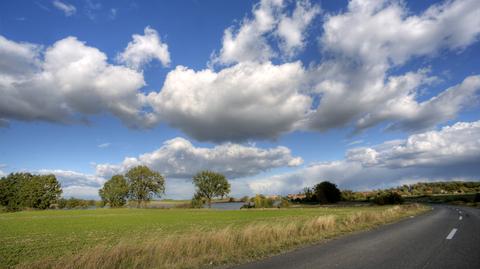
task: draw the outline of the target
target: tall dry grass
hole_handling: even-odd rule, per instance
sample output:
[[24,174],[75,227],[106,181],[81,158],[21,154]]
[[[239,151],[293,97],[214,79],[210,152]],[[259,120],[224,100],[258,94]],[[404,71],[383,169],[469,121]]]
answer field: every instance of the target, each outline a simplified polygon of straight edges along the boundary
[[425,211],[425,207],[416,204],[412,205],[395,206],[381,211],[359,212],[342,217],[331,215],[299,220],[281,221],[277,223],[256,223],[240,228],[227,227],[216,231],[201,231],[180,235],[158,238],[152,238],[142,243],[135,243],[123,242],[112,247],[100,246],[72,256],[64,257],[59,260],[48,259],[32,264],[18,266],[25,268],[142,268],[188,268],[211,267],[248,261],[278,253],[300,245],[320,241],[337,235],[369,228],[393,221],[403,217]]

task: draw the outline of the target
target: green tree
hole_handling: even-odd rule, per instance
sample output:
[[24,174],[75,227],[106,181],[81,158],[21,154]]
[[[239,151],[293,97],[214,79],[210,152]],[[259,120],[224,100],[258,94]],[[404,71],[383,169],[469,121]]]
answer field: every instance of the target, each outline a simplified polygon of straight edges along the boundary
[[216,197],[222,197],[226,195],[230,192],[230,185],[226,178],[223,174],[217,173],[210,171],[202,171],[198,173],[193,177],[193,182],[196,187],[196,194],[200,197],[205,198],[210,208],[211,206],[211,200]]
[[110,207],[120,207],[125,205],[127,200],[129,191],[129,187],[127,181],[123,175],[115,175],[104,184],[103,188],[99,190],[99,195],[104,203],[110,205]]
[[29,173],[12,173],[6,177],[5,177],[0,180],[0,204],[6,207],[8,211],[17,211],[26,208],[45,209],[50,207],[50,205],[57,202],[62,192],[60,184],[54,175],[33,175]]
[[341,200],[341,193],[340,191],[335,184],[332,183],[327,181],[323,181],[315,186],[314,189],[315,195],[317,199],[320,203],[335,203]]
[[32,177],[27,181],[23,185],[21,189],[21,195],[23,202],[24,207],[39,209],[45,209],[49,208],[51,204],[55,204],[60,197],[62,192],[60,183],[58,182],[56,178],[52,173],[48,175],[36,175]]
[[163,176],[159,173],[151,170],[146,166],[138,166],[131,169],[127,172],[125,176],[127,180],[129,187],[129,198],[132,200],[137,201],[137,205],[139,208],[141,204],[151,200],[155,196],[160,197],[165,191],[165,181]]
[[265,197],[265,196],[260,194],[259,196],[258,194],[253,198],[254,200],[254,207],[257,208],[272,208],[274,203],[274,200],[270,198]]

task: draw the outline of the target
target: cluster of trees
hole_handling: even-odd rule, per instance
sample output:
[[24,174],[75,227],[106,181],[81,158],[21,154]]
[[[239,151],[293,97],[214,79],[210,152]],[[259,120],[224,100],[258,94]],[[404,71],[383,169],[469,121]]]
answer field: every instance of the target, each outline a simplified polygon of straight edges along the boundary
[[62,198],[60,198],[57,203],[57,208],[62,209],[79,209],[95,207],[101,207],[103,206],[103,202],[92,200],[79,199],[77,198],[72,197],[68,199]]
[[28,173],[12,173],[7,176],[0,179],[0,205],[4,206],[7,211],[17,211],[29,208],[34,209],[45,209],[56,203],[60,197],[62,192],[61,186],[54,175],[36,175]]
[[417,183],[409,185],[404,185],[393,188],[387,190],[389,191],[393,191],[405,196],[417,196],[421,195],[442,194],[448,194],[471,193],[476,193],[480,192],[480,182],[470,182],[453,181],[449,182],[439,182],[421,183]]
[[160,197],[165,191],[165,179],[160,173],[151,170],[146,166],[138,166],[131,169],[124,175],[115,175],[110,178],[99,191],[99,195],[104,203],[109,205],[112,207],[120,207],[125,205],[128,200],[135,201],[138,207],[149,201],[154,197]]
[[302,199],[298,198],[294,200],[295,202],[308,203],[320,203],[324,204],[331,203],[336,203],[340,201],[342,197],[342,193],[337,187],[337,185],[328,181],[324,181],[311,188],[305,188],[304,193],[305,197]]
[[241,198],[241,201],[246,203],[240,208],[271,208],[275,207],[280,208],[285,208],[290,206],[290,202],[287,198],[283,197],[278,197],[275,199],[265,196],[261,194],[258,194],[254,197],[250,198],[247,196]]
[[[165,193],[165,179],[160,173],[151,170],[145,166],[138,166],[131,169],[124,175],[113,175],[98,192],[103,202],[113,207],[120,207],[125,205],[128,201],[132,201],[136,202],[138,207],[149,201],[154,197],[159,197]],[[196,188],[196,192],[191,203],[192,207],[202,207],[206,202],[210,208],[212,199],[219,197],[224,198],[230,191],[230,185],[224,175],[210,171],[201,171],[194,176],[192,180]]]
[[324,181],[311,188],[304,188],[304,198],[297,198],[293,200],[294,202],[307,203],[322,203],[320,204],[336,203],[340,201],[369,201],[379,205],[394,204],[400,204],[404,202],[403,197],[397,192],[388,190],[386,191],[377,191],[367,194],[363,192],[356,192],[349,190],[340,191],[335,184],[328,181]]

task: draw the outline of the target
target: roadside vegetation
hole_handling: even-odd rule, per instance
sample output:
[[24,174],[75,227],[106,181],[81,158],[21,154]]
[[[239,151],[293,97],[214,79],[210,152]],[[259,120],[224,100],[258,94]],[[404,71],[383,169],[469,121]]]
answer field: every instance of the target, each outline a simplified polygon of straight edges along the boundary
[[291,249],[303,244],[316,242],[346,233],[367,229],[427,210],[424,206],[413,205],[402,206],[328,207],[280,209],[268,210],[261,209],[221,211],[205,209],[176,209],[164,210],[127,208],[119,209],[26,211],[0,215],[0,267],[16,266],[20,268],[186,268],[237,263],[260,258]]

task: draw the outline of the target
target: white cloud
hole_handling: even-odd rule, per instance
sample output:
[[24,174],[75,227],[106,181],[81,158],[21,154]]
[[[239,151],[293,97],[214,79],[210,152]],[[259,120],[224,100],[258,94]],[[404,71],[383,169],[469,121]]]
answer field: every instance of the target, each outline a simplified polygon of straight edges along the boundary
[[76,13],[76,8],[74,5],[67,3],[62,2],[59,0],[54,0],[52,3],[54,7],[62,11],[67,17],[72,15]]
[[37,68],[40,63],[39,54],[41,50],[41,46],[24,42],[20,43],[15,42],[11,41],[0,35],[0,83],[9,81],[13,79],[12,76],[16,76],[29,75]]
[[68,198],[72,197],[84,199],[100,199],[98,193],[99,189],[98,187],[80,186],[70,186],[68,187],[62,188],[63,193],[62,194],[63,197]]
[[101,144],[100,144],[96,147],[101,148],[106,148],[111,146],[111,143],[103,143]]
[[282,8],[283,4],[283,0],[263,0],[252,9],[255,18],[251,19],[245,18],[237,31],[234,27],[226,29],[223,37],[222,48],[219,54],[212,59],[214,63],[219,62],[219,63],[228,64],[247,61],[265,61],[271,58],[274,54],[267,41],[264,35],[274,29],[278,19],[278,14]]
[[466,77],[463,82],[457,85],[453,86],[442,92],[438,95],[426,101],[419,103],[415,101],[415,97],[413,93],[393,98],[378,107],[379,109],[367,114],[357,122],[357,128],[364,128],[389,119],[397,120],[388,129],[400,129],[412,131],[424,130],[436,125],[437,123],[446,121],[455,118],[460,110],[469,104],[473,104],[477,94],[480,90],[480,75]]
[[292,156],[290,150],[285,147],[279,147],[268,149],[263,149],[254,147],[228,143],[209,148],[195,147],[190,141],[178,137],[167,141],[158,149],[152,152],[143,154],[138,157],[128,157],[120,164],[100,164],[96,166],[96,175],[107,178],[112,176],[113,174],[124,173],[129,169],[138,165],[145,165],[160,172],[168,178],[190,178],[199,171],[207,169],[225,174],[229,178],[236,178],[255,175],[273,168],[289,166],[298,166],[303,162],[301,158]]
[[[470,84],[469,90],[464,89],[469,85],[459,86],[455,89],[451,89],[447,95],[457,101],[448,106],[452,112],[444,110],[438,116],[428,120],[423,114],[429,114],[428,109],[441,110],[434,100],[443,98],[441,94],[430,102],[420,103],[416,100],[419,87],[430,84],[434,78],[428,76],[428,72],[424,70],[393,76],[387,75],[392,68],[402,65],[412,58],[422,56],[433,56],[442,49],[459,50],[477,41],[480,31],[480,17],[475,14],[480,7],[480,2],[472,0],[448,1],[440,5],[433,5],[420,15],[411,15],[404,5],[396,1],[354,1],[350,2],[346,12],[327,16],[323,27],[325,32],[320,39],[320,45],[330,59],[320,64],[312,74],[316,82],[315,93],[322,96],[315,112],[311,113],[308,128],[316,130],[325,130],[346,125],[360,119],[356,127],[360,129],[370,127],[382,121],[400,121],[397,127],[432,127],[439,123],[452,118],[465,105],[465,101],[477,90],[471,78],[467,78],[464,83]],[[408,122],[415,124],[403,124]]]
[[130,42],[123,52],[116,57],[121,63],[125,63],[126,65],[135,69],[142,69],[144,65],[155,59],[161,62],[163,66],[168,66],[170,63],[170,54],[168,50],[168,45],[162,42],[156,30],[148,26],[144,30],[144,35],[134,34],[132,37],[134,41]]
[[318,13],[320,9],[317,5],[311,5],[309,0],[298,1],[292,15],[288,15],[286,9],[286,3],[282,0],[262,0],[252,8],[253,18],[244,18],[242,22],[237,29],[233,26],[225,30],[222,42],[222,47],[218,55],[214,54],[212,58],[212,63],[231,64],[248,61],[263,62],[279,55],[269,43],[269,39],[277,36],[280,40],[280,49],[290,57],[292,56],[304,47],[305,39],[305,31],[307,27]]
[[98,187],[102,185],[105,180],[99,176],[86,174],[73,171],[57,169],[42,169],[37,172],[41,174],[54,174],[62,185],[62,187],[77,186],[83,186]]
[[463,48],[477,40],[480,29],[480,17],[476,15],[480,4],[475,0],[467,0],[447,1],[442,4],[433,5],[419,15],[412,15],[400,1],[373,1],[353,0],[349,3],[347,12],[329,16],[324,25],[325,34],[321,38],[322,45],[332,51],[338,52],[347,57],[359,58],[367,64],[387,64],[387,60],[394,65],[402,64],[413,56],[431,55],[442,48],[453,49]]
[[179,66],[167,75],[163,88],[159,93],[150,93],[148,99],[152,107],[160,118],[174,127],[179,128],[188,134],[199,140],[222,141],[235,140],[239,141],[254,138],[277,138],[280,134],[294,130],[297,122],[301,120],[309,109],[311,102],[310,97],[299,93],[305,76],[305,72],[300,62],[277,65],[267,63],[240,63],[217,72],[210,70],[195,71],[187,68]]
[[474,122],[460,122],[453,125],[444,127],[440,130],[427,132],[413,135],[404,140],[388,141],[377,146],[356,148],[348,151],[345,160],[334,161],[315,164],[293,172],[259,179],[252,179],[245,182],[253,193],[295,193],[305,187],[310,187],[322,181],[327,180],[334,182],[342,188],[365,189],[375,189],[396,186],[408,182],[448,180],[478,180],[480,156],[480,121]]
[[283,14],[278,24],[278,28],[276,34],[281,38],[280,47],[283,53],[287,58],[293,56],[305,46],[306,30],[313,20],[320,12],[320,7],[313,5],[308,1],[298,1],[294,10],[291,16]]
[[11,119],[27,121],[39,120],[64,123],[81,122],[86,120],[85,116],[106,112],[110,112],[122,120],[129,127],[148,127],[149,115],[142,112],[144,96],[137,91],[144,85],[143,74],[125,67],[108,64],[106,55],[97,49],[86,45],[73,37],[68,37],[57,42],[43,51],[43,58],[39,58],[39,46],[23,43],[17,43],[0,36],[0,43],[7,45],[0,47],[0,55],[9,55],[2,59],[0,66],[0,119],[6,120]]
[[[108,112],[122,120],[130,128],[148,128],[163,122],[180,129],[193,138],[204,141],[246,141],[250,139],[274,139],[285,133],[300,130],[323,131],[338,127],[353,126],[357,132],[386,121],[390,128],[417,132],[455,118],[458,113],[476,99],[479,89],[479,76],[473,75],[426,101],[419,101],[419,92],[439,80],[425,68],[400,74],[394,73],[414,57],[432,57],[446,50],[459,52],[477,40],[480,32],[480,16],[475,16],[480,2],[472,0],[457,0],[431,6],[425,11],[413,15],[401,1],[351,1],[347,9],[338,13],[324,15],[323,34],[319,37],[323,62],[305,67],[298,61],[283,63],[304,47],[309,26],[321,9],[307,1],[296,2],[292,12],[288,7],[295,4],[278,0],[263,0],[252,8],[253,15],[242,20],[240,24],[225,31],[221,51],[212,57],[212,62],[230,65],[219,70],[194,70],[179,65],[168,74],[161,91],[146,94],[139,90],[145,85],[141,68],[152,60],[158,60],[164,65],[171,63],[167,45],[162,43],[155,29],[146,26],[144,35],[134,35],[124,52],[119,54],[118,60],[128,66],[109,64],[104,53],[71,37],[63,39],[46,49],[34,44],[14,42],[0,36],[0,126],[5,126],[8,120],[34,121],[39,120],[66,123],[86,121],[88,116]],[[274,64],[270,60],[274,57],[282,63]]]
[[452,165],[459,162],[480,161],[480,121],[476,122],[459,122],[451,126],[447,126],[438,131],[433,131],[412,135],[407,139],[385,143],[373,148],[359,148],[352,150],[347,153],[347,159],[353,161],[358,161],[364,166],[383,166],[391,168],[418,166]]
[[109,12],[109,17],[112,21],[113,20],[117,17],[118,9],[116,8],[111,8]]

